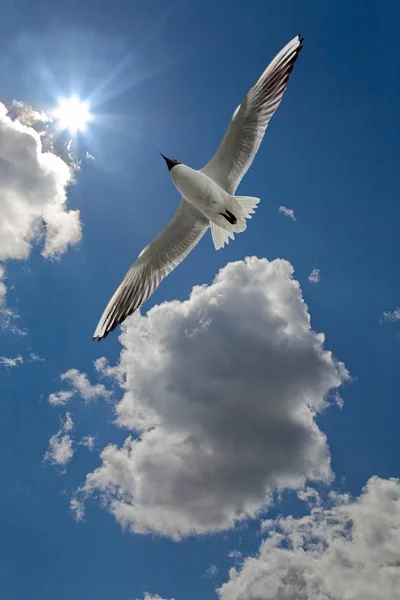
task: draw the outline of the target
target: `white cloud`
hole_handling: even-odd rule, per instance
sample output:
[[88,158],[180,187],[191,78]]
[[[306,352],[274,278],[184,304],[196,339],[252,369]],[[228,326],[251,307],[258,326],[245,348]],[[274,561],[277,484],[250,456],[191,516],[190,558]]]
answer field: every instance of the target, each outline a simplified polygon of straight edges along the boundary
[[206,577],[212,579],[218,574],[218,569],[216,565],[212,564],[211,564],[206,571],[205,576]]
[[66,415],[63,427],[63,430],[67,432],[71,431],[73,428],[73,421],[69,412],[67,412]]
[[71,369],[60,376],[61,380],[69,384],[81,398],[88,402],[100,397],[107,398],[111,397],[111,391],[107,390],[103,384],[92,385],[85,374],[80,372],[76,369]]
[[382,321],[391,322],[396,322],[400,321],[400,307],[396,307],[393,311],[384,311],[381,318]]
[[10,368],[16,367],[22,364],[23,364],[23,357],[20,355],[18,355],[14,358],[6,357],[4,356],[0,357],[0,365]]
[[84,446],[90,450],[92,450],[94,449],[95,441],[95,437],[90,435],[86,435],[88,436],[83,437],[80,443],[80,444]]
[[[167,600],[163,598],[156,594],[154,595],[147,592],[144,595],[144,596],[143,600]],[[170,600],[174,600],[172,597]],[[139,600],[138,598],[137,600]]]
[[0,103],[0,132],[1,136],[0,153],[0,260],[15,259],[23,259],[28,258],[32,244],[38,241],[44,233],[44,247],[41,253],[47,257],[57,256],[65,251],[68,245],[77,243],[81,236],[81,228],[78,211],[67,211],[66,206],[66,189],[71,179],[71,173],[67,164],[60,158],[50,152],[42,152],[41,140],[39,135],[35,130],[9,118],[5,106]]
[[7,290],[6,286],[4,282],[5,276],[5,270],[4,266],[0,264],[0,306],[4,305],[5,301],[6,291]]
[[189,300],[168,302],[153,308],[144,317],[137,314],[127,321],[120,338],[122,348],[118,369],[124,396],[116,408],[118,424],[135,432],[135,437],[129,436],[122,447],[109,444],[101,453],[102,465],[87,476],[81,498],[97,492],[118,522],[138,533],[154,532],[178,539],[187,535],[227,529],[239,520],[255,516],[267,504],[270,490],[302,487],[307,479],[329,481],[332,477],[329,452],[325,436],[315,423],[315,416],[328,405],[327,396],[349,378],[346,368],[323,348],[324,336],[311,330],[309,315],[290,263],[279,259],[271,262],[254,258],[226,265],[211,286],[194,287]]
[[295,221],[296,221],[296,218],[293,209],[288,208],[282,205],[279,208],[279,212],[289,218]]
[[320,280],[320,270],[315,268],[315,269],[312,270],[308,278],[308,281],[311,283],[318,283]]
[[102,377],[106,377],[112,379],[116,379],[119,383],[123,383],[123,378],[118,366],[110,366],[108,359],[104,357],[100,357],[94,361],[94,365],[96,370]]
[[358,498],[352,499],[347,495],[330,493],[329,506],[312,508],[311,513],[297,520],[291,516],[283,517],[269,522],[267,527],[269,535],[261,545],[258,556],[247,558],[241,568],[231,568],[229,579],[218,591],[221,600],[400,600],[400,480],[372,477]]
[[[13,310],[6,306],[6,299],[7,287],[5,283],[6,277],[6,270],[4,265],[0,263],[0,329],[10,329],[14,333],[22,335],[26,335],[26,330],[23,330],[15,326],[14,321],[19,318],[19,315]],[[1,182],[0,184],[0,191],[1,189]],[[1,217],[1,211],[0,213],[0,219]]]
[[82,398],[85,402],[89,402],[99,398],[108,398],[112,395],[111,391],[107,390],[103,384],[92,385],[88,379],[87,375],[78,371],[77,369],[71,369],[60,375],[61,380],[68,384],[72,387],[72,390],[62,390],[50,394],[48,400],[51,405],[62,405],[69,401],[75,394]]
[[72,391],[66,390],[61,390],[61,391],[49,394],[48,402],[52,405],[56,406],[57,405],[61,405],[65,404],[72,398],[74,394]]
[[73,422],[69,412],[66,415],[64,423],[60,430],[49,439],[49,447],[45,454],[44,459],[55,465],[64,466],[69,463],[73,456],[75,451],[73,447],[73,442],[69,434],[73,427]]
[[43,358],[35,353],[31,352],[29,355],[29,362],[44,362],[44,358]]
[[70,501],[70,510],[74,518],[77,522],[80,522],[84,520],[85,512],[85,508],[83,503],[81,502],[76,498],[72,498]]
[[301,500],[306,503],[311,507],[312,506],[320,506],[321,502],[321,500],[320,496],[317,491],[313,488],[309,487],[305,487],[304,489],[298,491],[297,494],[300,500]]
[[241,552],[237,550],[232,550],[234,551],[229,552],[228,556],[236,563],[242,562],[243,558],[243,556]]
[[[41,136],[34,128],[23,124],[19,121],[11,119],[5,106],[0,102],[0,262],[12,259],[27,259],[32,247],[36,243],[42,243],[42,255],[47,258],[59,257],[70,245],[75,244],[81,239],[81,227],[79,210],[67,210],[66,190],[72,179],[72,171],[62,159],[51,152],[43,152]],[[0,282],[0,301],[5,302],[5,283]],[[2,268],[0,278],[4,277],[4,269]]]
[[[27,328],[21,329],[15,325],[15,320],[19,318],[18,313],[14,310],[10,309],[9,307],[5,306],[5,294],[7,289],[4,283],[4,290],[3,301],[0,305],[0,328],[8,330],[15,334],[23,336],[27,335]],[[1,288],[1,281],[0,286]]]

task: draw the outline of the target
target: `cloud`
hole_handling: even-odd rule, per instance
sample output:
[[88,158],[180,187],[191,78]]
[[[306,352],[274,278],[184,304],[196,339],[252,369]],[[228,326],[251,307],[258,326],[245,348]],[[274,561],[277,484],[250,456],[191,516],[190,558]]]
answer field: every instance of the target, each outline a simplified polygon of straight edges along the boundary
[[4,304],[5,302],[6,290],[7,290],[6,286],[4,282],[5,276],[5,270],[4,266],[0,264],[0,306]]
[[[78,243],[81,238],[81,226],[79,210],[68,210],[66,190],[72,179],[72,171],[66,162],[52,152],[43,150],[42,137],[34,128],[22,123],[31,123],[40,117],[39,113],[30,113],[30,119],[13,120],[10,115],[15,117],[19,110],[17,102],[10,114],[4,104],[0,103],[0,262],[12,259],[27,259],[34,244],[42,244],[42,255],[47,258],[56,258],[66,251],[69,246]],[[0,302],[5,303],[5,285],[3,280],[0,284]],[[0,268],[0,280],[4,275],[4,267]]]
[[168,302],[153,308],[144,316],[137,314],[127,321],[120,338],[123,347],[117,368],[124,395],[116,408],[118,424],[132,431],[121,448],[111,444],[102,450],[100,467],[88,475],[78,495],[82,499],[96,493],[119,523],[138,533],[153,532],[176,539],[192,534],[229,529],[239,520],[255,516],[266,506],[271,490],[302,487],[306,480],[330,481],[332,476],[327,439],[315,423],[315,416],[329,404],[327,396],[349,378],[347,371],[324,347],[324,335],[311,330],[309,315],[291,265],[283,260],[268,261],[254,257],[227,265],[210,285],[195,287],[188,301]]
[[95,441],[95,437],[90,435],[86,435],[88,436],[83,437],[80,443],[80,444],[84,446],[90,450],[93,450],[94,448]]
[[216,565],[212,564],[208,567],[208,568],[205,573],[205,577],[212,579],[218,574],[218,569]]
[[396,322],[400,321],[400,307],[396,307],[393,311],[384,311],[381,317],[381,321],[384,322]]
[[119,370],[118,366],[110,366],[108,359],[104,357],[100,357],[94,361],[94,365],[96,370],[101,377],[105,377],[116,380],[120,383],[124,382],[123,381],[123,375]]
[[85,513],[85,509],[84,504],[77,499],[73,497],[70,501],[70,511],[77,522],[80,522],[84,520]]
[[243,560],[243,556],[241,552],[237,550],[232,550],[234,551],[229,552],[228,557],[232,559],[236,564],[239,563],[241,563]]
[[308,278],[308,281],[311,283],[318,283],[320,280],[320,270],[315,268],[315,269],[312,270]]
[[[22,335],[26,335],[26,330],[22,330],[16,327],[13,322],[20,317],[15,311],[6,306],[6,299],[7,287],[5,283],[6,277],[6,270],[4,265],[0,263],[0,329],[10,329],[14,333]],[[0,184],[0,190],[1,188],[1,182]],[[1,219],[1,212],[0,217]]]
[[73,442],[69,434],[73,427],[73,422],[69,412],[66,415],[64,423],[60,430],[49,439],[49,447],[45,454],[44,459],[55,465],[64,466],[68,464],[72,458],[74,454]]
[[72,150],[73,140],[61,135],[53,118],[52,118],[43,111],[39,111],[29,104],[15,100],[10,103],[6,104],[8,115],[13,121],[17,121],[27,127],[34,129],[40,137],[42,149],[42,152],[51,152],[61,158],[68,166],[72,175],[80,169],[80,163]]
[[5,285],[0,280],[0,292],[3,296],[2,302],[0,302],[0,329],[6,329],[10,331],[15,334],[23,336],[27,335],[27,331],[26,328],[22,329],[17,327],[15,324],[15,320],[19,318],[18,313],[5,305],[5,297],[7,289]]
[[31,352],[29,355],[29,362],[44,362],[44,358],[43,358],[35,353]]
[[279,208],[279,212],[289,218],[295,221],[297,220],[294,213],[293,209],[288,208],[282,205]]
[[67,390],[61,390],[61,391],[49,394],[48,402],[52,405],[56,406],[59,405],[63,405],[67,403],[73,396],[75,394],[71,391]]
[[[147,592],[144,595],[144,596],[143,600],[167,600],[163,598],[156,594],[154,595]],[[172,597],[170,600],[174,600]],[[138,598],[137,600],[139,600]]]
[[0,357],[0,365],[4,366],[8,368],[11,368],[19,366],[24,363],[22,355],[18,355],[14,358],[6,357],[4,356]]
[[100,397],[107,398],[111,397],[111,391],[107,390],[103,384],[92,385],[85,374],[80,372],[76,369],[71,369],[60,376],[62,381],[67,382],[81,398],[88,402]]
[[60,375],[61,380],[67,383],[73,390],[63,390],[50,394],[48,400],[51,405],[62,405],[69,401],[75,394],[82,398],[85,402],[89,402],[99,398],[108,398],[112,395],[111,391],[107,390],[103,384],[92,385],[88,379],[87,375],[78,371],[77,369],[71,369]]
[[32,245],[43,237],[44,245],[41,253],[47,257],[55,257],[64,252],[70,244],[76,244],[81,238],[81,226],[79,218],[79,211],[66,210],[66,190],[72,176],[68,166],[62,159],[50,152],[43,152],[40,136],[33,128],[23,125],[18,121],[11,120],[4,105],[0,103],[0,132],[1,136],[0,155],[0,260],[15,259],[26,259],[29,255]]
[[358,499],[352,499],[349,495],[330,493],[327,506],[313,508],[309,514],[299,519],[288,516],[269,521],[267,525],[268,537],[262,542],[258,556],[247,558],[242,567],[231,569],[229,579],[218,591],[220,600],[341,600],[400,600],[400,480],[371,477]]

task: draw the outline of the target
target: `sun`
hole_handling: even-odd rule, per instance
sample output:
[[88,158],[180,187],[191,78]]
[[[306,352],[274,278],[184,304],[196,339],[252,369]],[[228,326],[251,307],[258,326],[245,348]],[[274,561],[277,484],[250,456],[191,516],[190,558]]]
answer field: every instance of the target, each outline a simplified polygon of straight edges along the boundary
[[75,95],[68,98],[60,98],[59,101],[58,106],[53,112],[53,116],[58,122],[59,129],[63,130],[68,129],[72,135],[85,129],[88,123],[92,118],[90,111],[90,106],[88,102],[83,102]]

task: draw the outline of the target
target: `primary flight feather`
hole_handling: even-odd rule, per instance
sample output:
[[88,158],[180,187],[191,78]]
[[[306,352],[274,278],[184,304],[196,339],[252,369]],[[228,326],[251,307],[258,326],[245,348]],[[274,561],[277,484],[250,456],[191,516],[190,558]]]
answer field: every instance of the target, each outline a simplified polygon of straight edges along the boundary
[[299,34],[276,55],[235,111],[222,141],[216,153],[202,169],[194,170],[176,160],[172,160],[162,155],[166,161],[174,184],[182,196],[177,212],[166,227],[144,248],[125,276],[106,307],[95,330],[93,338],[100,340],[105,337],[134,312],[149,298],[162,281],[190,252],[210,226],[213,241],[216,249],[222,248],[234,235],[246,230],[246,219],[250,218],[258,202],[258,198],[234,195],[241,180],[251,165],[263,138],[270,119],[280,104],[295,62],[302,48],[302,39]]

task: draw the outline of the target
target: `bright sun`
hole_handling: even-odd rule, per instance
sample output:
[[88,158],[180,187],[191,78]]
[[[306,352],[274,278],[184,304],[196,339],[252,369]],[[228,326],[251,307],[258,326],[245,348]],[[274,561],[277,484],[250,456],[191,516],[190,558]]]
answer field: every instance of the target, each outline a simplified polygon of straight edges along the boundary
[[53,112],[53,115],[58,122],[58,127],[62,130],[68,129],[72,134],[85,129],[87,124],[92,118],[90,111],[90,107],[88,102],[82,102],[76,95],[69,98],[60,98],[58,106]]

